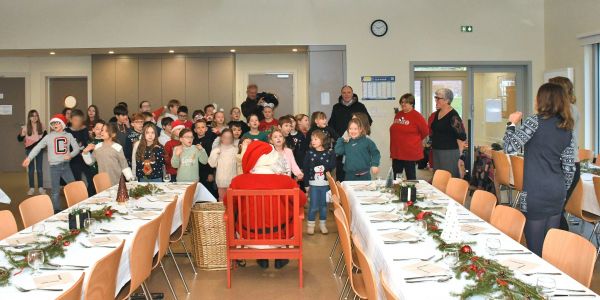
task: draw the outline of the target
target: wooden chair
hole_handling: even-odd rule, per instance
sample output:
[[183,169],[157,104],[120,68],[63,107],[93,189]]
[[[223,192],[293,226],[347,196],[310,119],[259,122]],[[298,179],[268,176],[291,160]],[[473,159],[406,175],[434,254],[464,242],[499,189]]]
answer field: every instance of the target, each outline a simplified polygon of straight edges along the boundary
[[386,300],[399,300],[399,299],[392,290],[388,283],[383,275],[383,272],[380,272],[380,279],[384,294]]
[[[302,239],[302,230],[304,215],[304,210],[300,206],[300,192],[299,188],[289,189],[263,190],[240,190],[228,188],[227,192],[225,221],[227,234],[227,287],[231,288],[231,264],[233,260],[240,259],[297,259],[299,271],[299,286],[303,288]],[[277,248],[262,249],[248,248],[257,245],[268,245],[277,246]]]
[[364,300],[367,296],[367,292],[363,277],[363,273],[357,273],[353,272],[353,266],[355,263],[353,262],[352,245],[350,237],[350,230],[346,225],[344,211],[338,208],[334,210],[334,216],[340,237],[340,244],[342,248],[343,255],[345,262],[346,271],[348,276],[340,295],[343,296],[349,283],[350,283],[350,288],[355,294],[357,296]]
[[[334,209],[339,208],[343,210],[342,206],[338,196],[332,195],[333,210]],[[343,252],[340,252],[338,260],[333,273],[334,276],[337,276],[337,272],[339,268],[342,258]],[[338,234],[334,243],[334,247],[330,253],[330,258],[333,263],[332,255],[334,251],[339,243],[340,238]]]
[[123,239],[119,246],[103,257],[94,264],[90,270],[90,274],[85,286],[83,299],[88,300],[95,300],[114,299],[116,291],[116,282],[118,270],[125,242]]
[[513,187],[517,192],[517,196],[513,199],[512,206],[515,207],[517,206],[519,201],[520,195],[523,190],[524,168],[524,158],[520,156],[512,155],[510,157],[511,164],[511,168],[513,175]]
[[526,220],[525,216],[518,210],[514,208],[502,205],[497,205],[494,209],[490,219],[490,223],[495,227],[519,243],[521,242],[523,236],[523,232]]
[[2,224],[0,227],[0,240],[2,240],[9,236],[10,236],[18,232],[18,228],[16,222],[16,221],[11,211],[7,210],[1,210],[0,213],[0,224]]
[[88,194],[86,184],[82,181],[76,181],[69,183],[64,187],[64,192],[66,201],[69,208],[76,204],[88,198]]
[[[566,204],[565,209],[566,212],[582,220],[582,221],[590,223],[594,226],[592,232],[589,237],[590,241],[600,224],[600,216],[584,211],[582,207],[583,203],[583,181],[580,179],[576,185],[571,195]],[[598,201],[600,204],[600,178],[593,177],[594,190],[595,190]]]
[[465,180],[457,178],[450,178],[447,185],[446,190],[446,194],[456,201],[462,205],[464,205],[469,188],[469,183]]
[[446,192],[446,188],[448,184],[449,179],[452,177],[451,173],[445,170],[444,170],[439,169],[434,172],[434,175],[432,181],[432,185],[439,190],[443,192]]
[[177,202],[177,195],[172,202],[168,204],[162,213],[161,222],[160,226],[158,239],[159,245],[158,253],[154,256],[154,260],[152,270],[159,266],[161,269],[172,294],[174,299],[178,299],[171,283],[163,265],[162,260],[167,252],[169,248],[170,244],[170,237],[173,219]]
[[[326,175],[333,200],[333,198],[335,195],[337,198],[339,202],[339,192],[336,184],[330,172],[326,172]],[[339,243],[339,236],[338,236],[335,241],[329,254],[329,258],[332,259],[333,255]]]
[[352,212],[350,204],[349,199],[345,190],[342,186],[340,182],[336,182],[336,186],[338,187],[340,203],[344,210],[344,212],[346,219],[346,224],[352,224]]
[[494,180],[495,184],[499,186],[498,193],[498,198],[501,203],[501,191],[503,187],[507,190],[509,202],[513,201],[512,200],[512,190],[513,186],[510,182],[510,176],[511,168],[509,160],[506,154],[502,151],[492,150],[492,158],[494,165]]
[[82,293],[83,281],[86,273],[82,273],[79,278],[71,287],[55,299],[58,300],[81,300],[82,298]]
[[26,228],[53,215],[54,211],[51,199],[48,195],[39,195],[28,198],[19,204],[19,209],[24,227]]
[[146,285],[145,280],[150,276],[152,269],[152,262],[162,216],[162,213],[161,215],[143,225],[135,232],[131,245],[130,258],[130,268],[131,278],[128,284],[124,287],[122,289],[116,298],[121,300],[129,298],[140,286],[147,300],[151,298],[151,296]]
[[584,149],[580,148],[578,151],[578,156],[580,161],[583,161],[588,160],[591,162],[593,161],[594,157],[594,153],[593,151],[588,149]]
[[99,193],[111,187],[111,182],[108,173],[104,172],[100,172],[93,177],[93,182],[97,193]]
[[576,280],[583,285],[589,288],[590,286],[597,255],[594,245],[582,237],[574,233],[557,229],[550,229],[545,238],[541,257],[550,263]]
[[484,220],[489,223],[494,209],[497,203],[497,199],[495,195],[489,192],[482,190],[476,190],[473,195],[471,199],[470,207],[470,211]]
[[353,239],[354,248],[358,259],[358,261],[364,282],[367,296],[367,299],[378,299],[378,288],[376,282],[373,265],[369,258],[366,255],[356,235],[353,235],[352,239]]
[[[194,198],[196,191],[197,186],[197,182],[194,182],[188,186],[185,191],[184,196],[180,201],[183,201],[181,206],[182,210],[181,217],[182,215],[182,225],[177,228],[175,232],[171,234],[170,239],[170,245],[179,242],[183,246],[184,250],[193,270],[194,274],[197,275],[195,267],[185,243],[183,237],[188,226],[191,214],[191,210],[194,203]],[[169,246],[168,250],[171,257],[175,265],[179,275],[183,283],[187,293],[190,294],[190,291],[181,271],[179,266],[176,260],[171,247]]]

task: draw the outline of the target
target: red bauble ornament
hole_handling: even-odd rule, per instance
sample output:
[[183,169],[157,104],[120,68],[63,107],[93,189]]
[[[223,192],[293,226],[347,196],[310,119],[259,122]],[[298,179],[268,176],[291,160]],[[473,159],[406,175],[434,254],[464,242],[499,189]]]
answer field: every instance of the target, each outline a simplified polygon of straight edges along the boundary
[[429,225],[428,228],[429,230],[434,231],[438,230],[439,229],[438,226],[434,225]]
[[499,286],[507,286],[508,284],[507,282],[499,278],[497,278],[496,281]]
[[420,212],[416,215],[416,219],[418,220],[422,220],[426,217],[430,215],[431,215],[431,213],[426,211],[422,211]]
[[407,206],[411,207],[409,206],[413,206],[413,201],[407,201],[406,203],[407,205]]
[[469,254],[472,253],[472,249],[469,245],[465,245],[461,247],[460,252],[465,254]]
[[64,241],[63,243],[63,247],[64,246],[66,247],[70,245],[70,242],[68,241]]
[[110,209],[107,209],[104,214],[105,216],[110,218],[111,216],[112,218],[113,213],[114,212]]
[[478,270],[477,266],[475,265],[469,265],[469,269],[470,271],[477,272]]

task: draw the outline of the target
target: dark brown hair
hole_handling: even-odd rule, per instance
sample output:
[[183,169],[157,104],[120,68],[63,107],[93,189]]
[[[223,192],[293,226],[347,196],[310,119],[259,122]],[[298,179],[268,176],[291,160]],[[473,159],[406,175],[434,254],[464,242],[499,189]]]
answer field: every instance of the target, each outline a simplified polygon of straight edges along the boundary
[[109,136],[113,142],[116,141],[118,130],[116,123],[107,123],[102,127],[106,127],[106,130]]
[[[154,147],[159,147],[157,130],[156,129],[155,125],[151,123],[145,124],[142,130],[142,134],[140,137],[138,148],[136,154],[136,160],[141,161],[145,160],[144,159],[144,155],[146,151],[147,148],[152,149],[156,148]],[[155,136],[155,137],[151,144],[148,144],[145,138],[145,135],[148,129],[150,129],[154,130]],[[155,156],[154,151],[153,151],[150,158],[153,162],[155,160]]]
[[316,127],[316,120],[319,119],[327,118],[327,116],[324,112],[320,111],[316,111],[312,113],[310,122],[311,128],[314,124]]
[[575,104],[576,102],[576,98],[574,94],[574,88],[573,84],[569,78],[561,76],[557,76],[550,79],[549,78],[549,83],[552,83],[560,85],[565,91],[569,99],[570,103]]
[[365,113],[361,112],[356,112],[352,115],[355,116],[360,120],[365,133],[367,134],[365,135],[370,135],[371,133],[371,131],[368,117]]
[[[311,137],[308,138],[312,138],[313,136],[321,140],[322,144],[324,149],[329,149],[330,147],[330,139],[323,131],[323,130],[318,129],[313,131],[312,130]],[[311,142],[309,140],[309,147],[313,149],[314,149]]]
[[350,125],[354,123],[355,124],[359,127],[360,131],[360,136],[365,136],[366,134],[366,128],[364,124],[361,120],[360,118],[354,118],[350,120],[348,124],[348,129],[350,126]]
[[39,114],[37,110],[30,110],[27,115],[27,125],[26,123],[27,131],[27,136],[31,136],[33,133],[33,123],[32,125],[30,118],[34,115],[32,114],[37,114],[38,118],[38,119],[35,125],[37,134],[41,135],[43,134],[42,129],[42,125],[41,123]]
[[569,98],[566,91],[561,87],[563,86],[553,83],[545,83],[539,89],[536,98],[538,115],[545,119],[555,116],[558,116],[561,120],[557,127],[563,129],[572,130],[574,126],[574,121],[571,115],[571,112]]
[[402,101],[405,100],[414,107],[415,103],[415,98],[413,94],[409,93],[406,93],[402,95],[399,100],[399,103],[402,104]]

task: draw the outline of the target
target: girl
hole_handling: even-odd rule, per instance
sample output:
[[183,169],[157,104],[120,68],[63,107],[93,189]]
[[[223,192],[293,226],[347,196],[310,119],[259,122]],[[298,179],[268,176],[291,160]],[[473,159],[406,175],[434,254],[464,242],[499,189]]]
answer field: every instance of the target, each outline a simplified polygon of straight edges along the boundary
[[274,105],[270,103],[266,103],[264,106],[263,111],[264,118],[261,122],[260,120],[259,130],[262,131],[266,131],[268,135],[274,128],[276,128],[278,124],[278,120],[274,118]]
[[[28,113],[26,126],[23,126],[17,138],[19,142],[24,142],[26,155],[28,155],[31,151],[47,133],[44,128],[39,118],[39,113],[35,110],[30,110]],[[43,163],[43,155],[37,155],[33,163],[28,166],[28,175],[29,189],[27,193],[30,196],[35,193],[35,185],[34,178],[35,172],[37,172],[38,186],[38,191],[41,195],[45,193],[43,186],[43,173],[42,169]]]
[[343,167],[345,172],[345,180],[351,181],[362,180],[371,180],[371,172],[376,175],[379,171],[380,153],[375,144],[372,140],[366,137],[365,128],[359,118],[349,120],[348,129],[348,137],[340,137],[337,141],[335,147],[335,151],[337,155],[344,156],[345,162]]
[[[241,121],[237,121],[235,122],[229,122],[229,128],[232,131],[234,140],[234,146],[238,147],[242,133],[241,124],[240,126]],[[212,147],[213,148],[217,147],[220,142],[220,137],[216,137],[213,142]]]
[[90,132],[92,131],[96,123],[100,118],[98,109],[96,105],[90,105],[87,110],[87,116],[84,123]]
[[225,129],[221,134],[221,139],[219,145],[215,148],[213,148],[209,157],[208,162],[211,167],[216,168],[216,182],[218,189],[219,201],[223,201],[227,189],[231,181],[237,174],[237,168],[236,157],[238,149],[233,143],[233,132],[229,129]]
[[202,144],[193,145],[193,141],[194,137],[191,129],[186,128],[180,131],[179,136],[181,143],[182,144],[174,148],[174,154],[171,160],[171,165],[175,168],[177,168],[177,182],[194,182],[199,180],[199,163],[204,164],[208,163],[208,156],[205,150],[201,145]]
[[142,133],[143,137],[135,144],[136,151],[134,152],[135,156],[131,159],[136,162],[136,176],[140,182],[161,182],[163,177],[164,157],[164,148],[158,142],[155,125],[149,123],[143,127]]
[[121,174],[123,174],[126,179],[130,180],[133,178],[133,174],[127,163],[122,146],[116,142],[116,138],[118,129],[115,123],[102,124],[100,135],[102,142],[96,144],[90,143],[83,151],[83,159],[88,165],[92,165],[97,162],[98,170],[100,172],[106,172],[109,176],[111,185],[116,185],[119,181]]
[[230,116],[231,120],[229,121],[227,125],[231,127],[231,123],[236,122],[240,122],[242,133],[243,134],[249,131],[250,129],[247,124],[243,121],[241,119],[241,113],[240,108],[236,107],[233,107],[230,111]]
[[[307,134],[307,138],[305,144],[311,143],[308,137],[312,136],[312,131],[319,130],[323,131],[327,139],[327,145],[331,144],[331,148],[333,148],[333,143],[337,140],[338,136],[332,128],[328,126],[328,122],[327,117],[325,113],[320,111],[317,111],[312,114],[311,119],[311,127]],[[308,145],[305,147],[308,148]]]
[[295,118],[296,124],[296,131],[297,131],[305,135],[305,138],[307,133],[310,128],[310,122],[309,117],[305,114],[298,114],[293,118]]
[[257,115],[253,114],[251,114],[248,119],[250,130],[243,135],[245,137],[249,138],[253,140],[258,140],[262,141],[267,142],[268,140],[267,134],[259,130],[259,119]]
[[227,128],[225,124],[225,117],[224,112],[220,111],[217,111],[214,115],[212,126],[213,133],[214,133],[219,136],[223,130]]
[[320,220],[319,224],[319,228],[322,234],[327,234],[326,220],[327,212],[326,194],[329,189],[328,182],[325,176],[326,172],[330,172],[336,167],[336,156],[333,150],[326,144],[327,138],[323,131],[317,130],[312,133],[311,138],[310,148],[305,156],[303,164],[304,168],[304,184],[309,187],[310,204],[309,205],[307,234],[314,234],[316,215],[318,211]]
[[106,126],[106,123],[102,120],[98,120],[92,130],[92,138],[90,142],[96,145],[102,142],[103,141],[102,136],[102,131],[105,124]]
[[274,146],[275,150],[279,153],[282,160],[284,171],[283,169],[283,173],[289,176],[292,174],[300,180],[304,179],[303,178],[303,174],[296,162],[294,158],[292,150],[286,147],[285,140],[281,129],[274,129],[270,136],[270,143]]

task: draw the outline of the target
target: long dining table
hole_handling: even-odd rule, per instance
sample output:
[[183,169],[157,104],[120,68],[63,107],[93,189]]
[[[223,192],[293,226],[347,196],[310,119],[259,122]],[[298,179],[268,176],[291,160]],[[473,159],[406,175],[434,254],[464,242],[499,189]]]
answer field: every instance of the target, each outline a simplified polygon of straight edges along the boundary
[[[460,299],[455,294],[460,294],[466,285],[472,282],[462,276],[457,279],[446,263],[437,247],[437,242],[425,233],[420,240],[413,222],[407,218],[393,221],[380,221],[381,213],[393,212],[399,205],[389,201],[383,203],[372,200],[391,198],[378,189],[375,181],[359,181],[351,182],[345,181],[343,185],[348,197],[352,211],[351,231],[358,239],[373,265],[373,273],[379,283],[381,274],[399,299]],[[460,243],[468,243],[477,255],[496,260],[513,270],[516,277],[535,287],[539,277],[547,277],[553,279],[556,286],[550,295],[560,295],[560,299],[572,297],[598,298],[598,295],[549,263],[531,252],[525,247],[480,218],[425,181],[419,181],[416,185],[418,193],[425,195],[425,200],[414,204],[435,211],[439,209],[440,215],[444,215],[443,211],[451,206],[456,207],[456,217],[460,226]],[[399,232],[406,235],[407,242],[389,242],[391,232]],[[492,238],[500,241],[500,247],[492,252],[486,247],[487,241]],[[424,280],[415,280],[410,278],[424,275]],[[473,298],[489,299],[490,294]],[[379,298],[384,299],[380,284]],[[440,275],[430,279],[425,275]],[[410,236],[418,237],[408,242]],[[431,274],[424,274],[421,270],[426,273],[428,269]]]
[[[31,268],[13,269],[9,284],[0,288],[0,299],[55,299],[63,291],[40,290],[34,289],[40,286],[39,278],[43,278],[47,275],[51,278],[62,278],[61,282],[49,288],[66,291],[85,271],[84,287],[88,279],[90,270],[94,263],[108,254],[121,240],[125,240],[124,248],[119,265],[115,295],[130,279],[130,259],[132,242],[136,230],[143,225],[159,216],[163,209],[177,197],[177,202],[171,232],[175,232],[182,223],[182,203],[186,188],[192,183],[152,183],[159,187],[162,191],[153,195],[144,196],[133,201],[134,205],[129,207],[115,202],[117,186],[114,186],[38,223],[44,224],[44,230],[43,235],[55,236],[59,234],[61,229],[68,229],[68,213],[74,209],[85,208],[96,210],[109,206],[117,210],[110,221],[96,222],[95,237],[90,237],[83,232],[77,236],[76,240],[65,247],[64,257],[57,257],[45,262],[47,263],[33,276]],[[19,232],[0,241],[0,247],[6,247],[18,250],[27,249],[26,242],[19,242],[45,238],[32,233],[32,227],[28,227]],[[217,201],[202,184],[198,183],[194,198],[194,202],[212,202]],[[93,244],[89,241],[104,236],[109,237],[115,243],[99,244]],[[0,251],[0,267],[11,267],[4,252]],[[127,183],[128,189],[147,183]],[[24,289],[33,289],[25,293]]]

